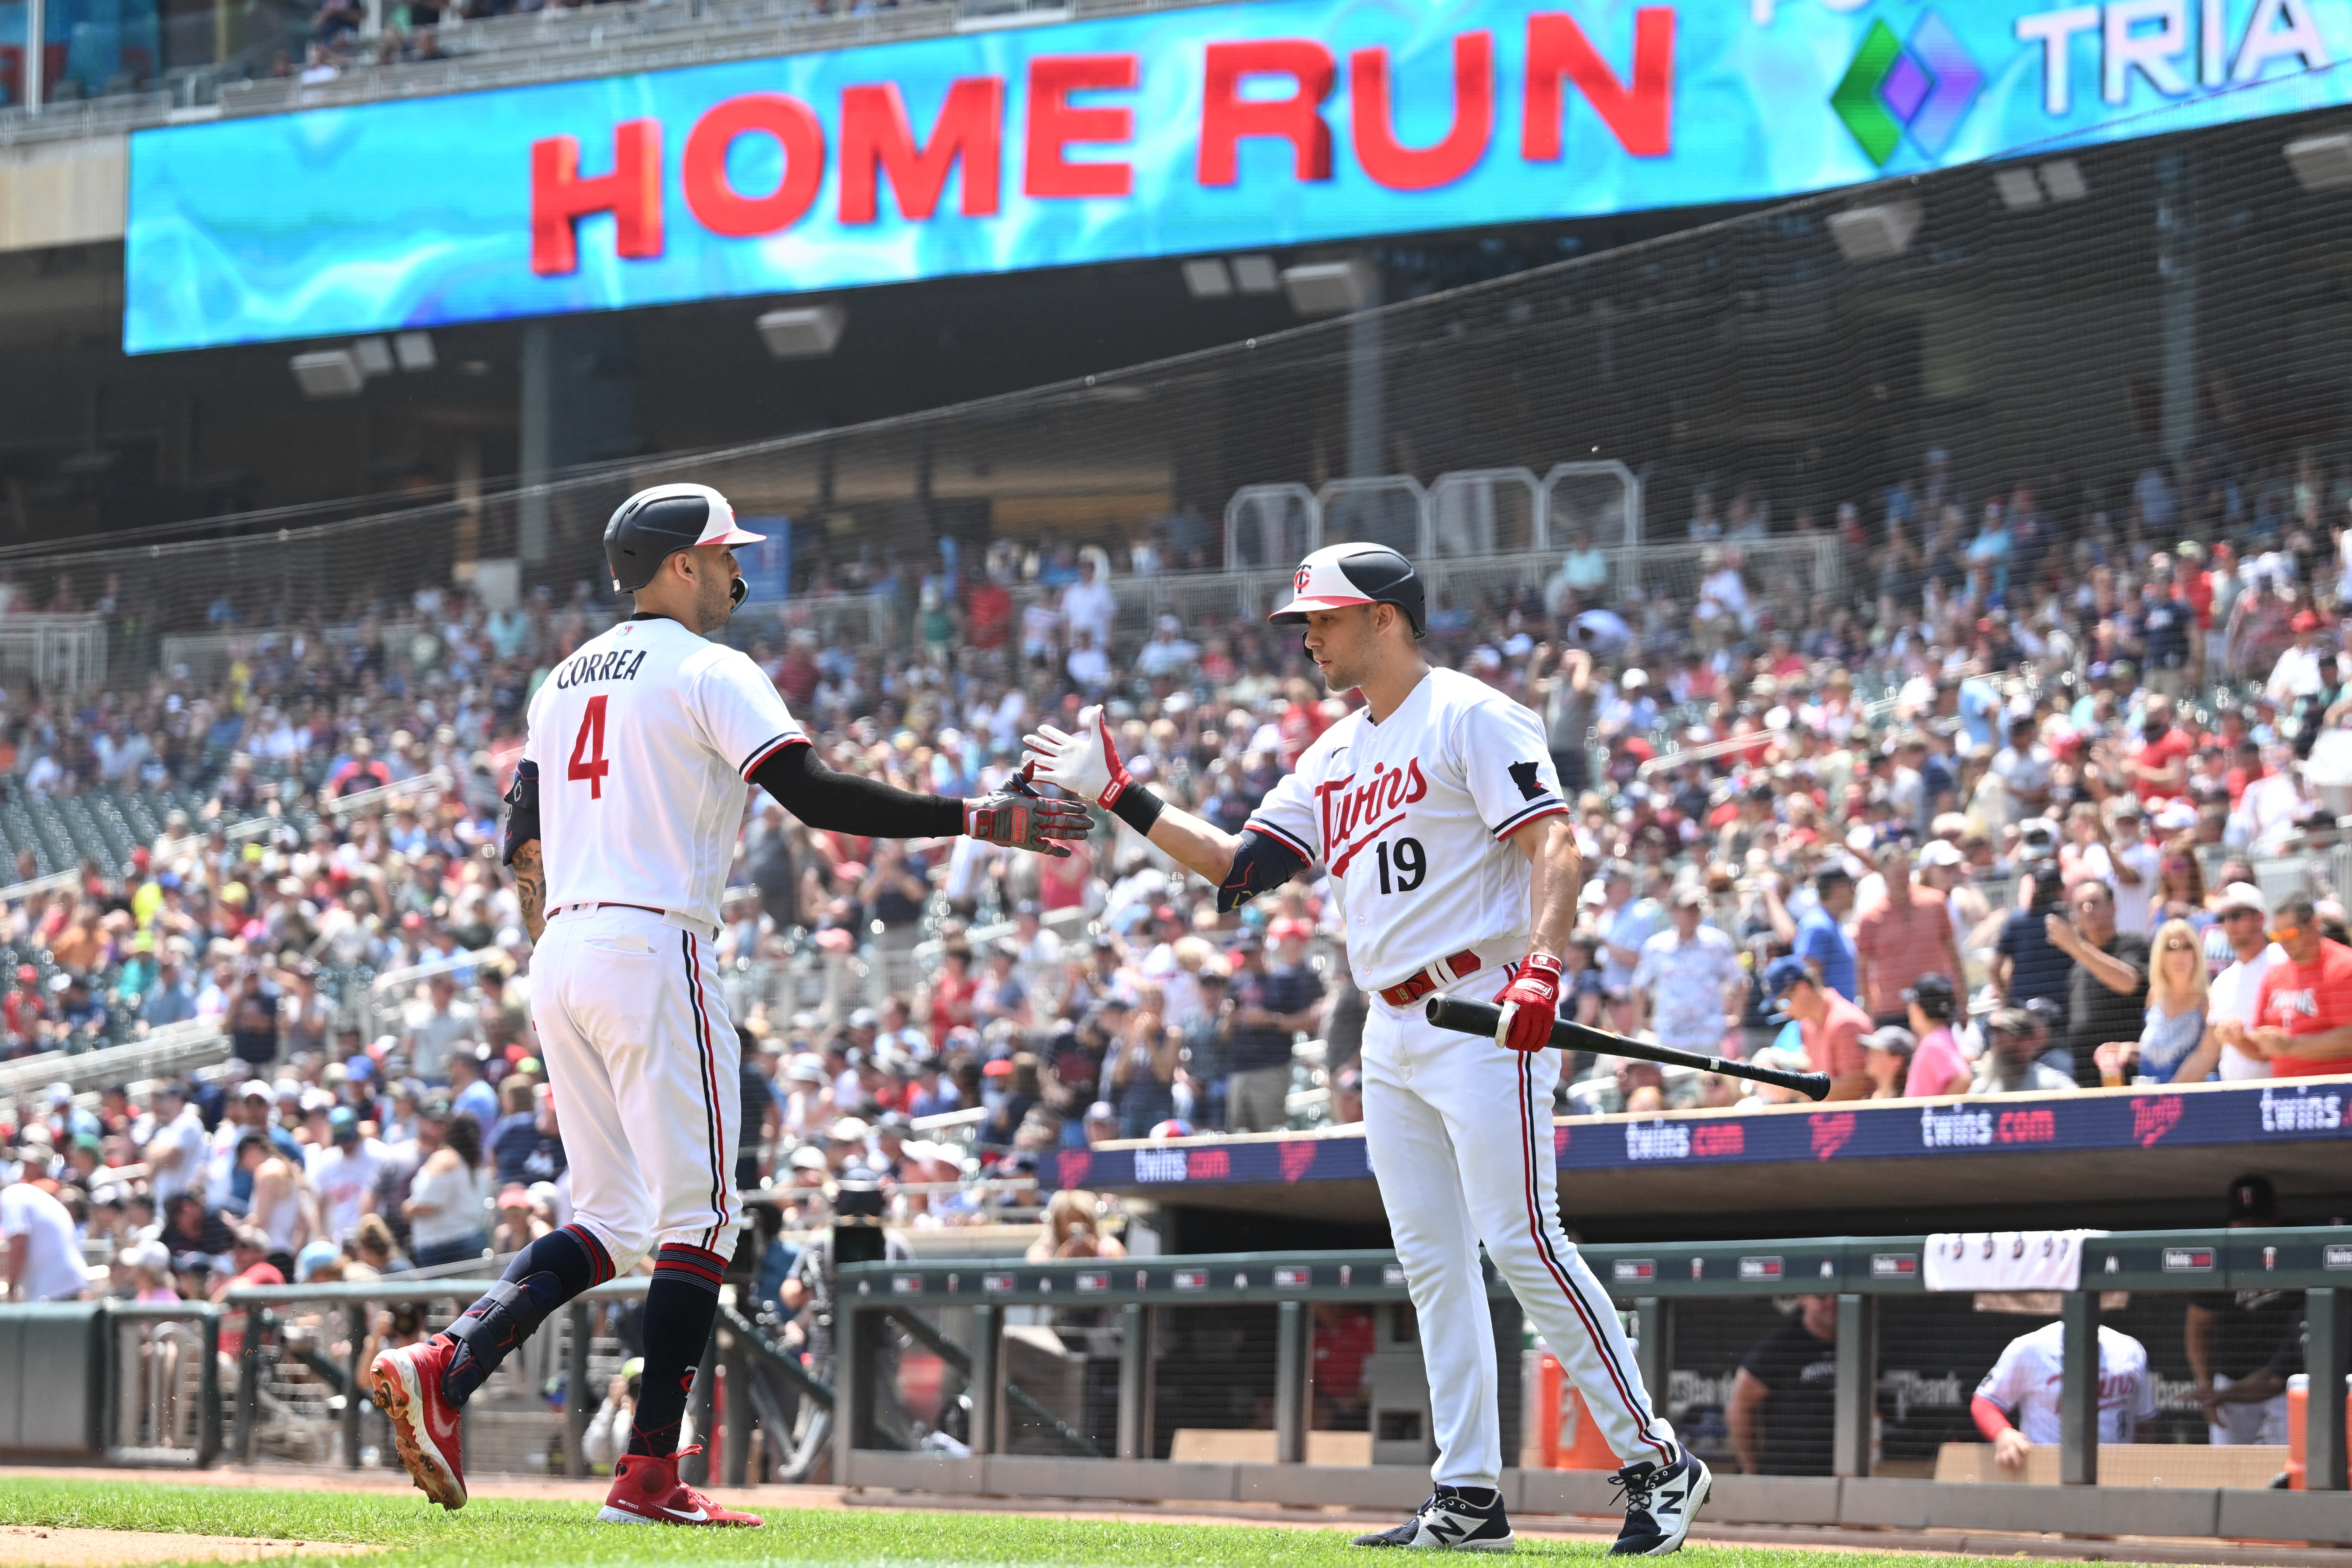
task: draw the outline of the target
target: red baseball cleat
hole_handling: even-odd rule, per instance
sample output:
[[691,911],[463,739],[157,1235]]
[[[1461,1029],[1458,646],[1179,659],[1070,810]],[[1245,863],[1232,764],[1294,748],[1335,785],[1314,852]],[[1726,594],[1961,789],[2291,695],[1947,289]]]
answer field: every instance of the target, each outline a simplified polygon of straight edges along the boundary
[[620,1458],[607,1499],[598,1516],[601,1521],[631,1525],[661,1524],[709,1527],[760,1527],[763,1522],[759,1517],[729,1510],[682,1482],[677,1476],[678,1460],[701,1449],[697,1444],[667,1458],[631,1454]]
[[368,1374],[373,1402],[390,1417],[397,1452],[416,1486],[432,1500],[453,1511],[464,1506],[468,1497],[460,1467],[460,1411],[442,1394],[442,1378],[456,1348],[453,1342],[438,1334],[418,1344],[384,1350],[374,1359]]

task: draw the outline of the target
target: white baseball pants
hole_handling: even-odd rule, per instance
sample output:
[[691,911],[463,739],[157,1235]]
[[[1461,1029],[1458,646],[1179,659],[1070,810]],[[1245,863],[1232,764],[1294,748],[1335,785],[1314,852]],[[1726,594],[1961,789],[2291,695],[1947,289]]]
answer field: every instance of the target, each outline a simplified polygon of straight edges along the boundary
[[[1418,1005],[1400,1010],[1373,996],[1362,1042],[1363,1095],[1367,1147],[1418,1318],[1439,1455],[1432,1472],[1437,1484],[1494,1488],[1501,1468],[1494,1336],[1479,1260],[1480,1242],[1529,1318],[1567,1370],[1616,1455],[1627,1464],[1674,1458],[1673,1429],[1653,1406],[1609,1296],[1562,1232],[1557,1211],[1552,1097],[1560,1065],[1556,1050],[1524,1054],[1427,1023]],[[1464,995],[1490,1000],[1508,982],[1506,969],[1496,965],[1454,988]]]
[[730,1251],[739,1213],[732,1179],[740,1131],[740,1040],[722,1000],[710,942],[649,910],[613,905],[563,910],[551,918],[533,954],[530,1006],[539,1047],[547,1067],[571,1173],[574,1222],[591,1230],[610,1254],[616,1275],[664,1242],[682,1242],[722,1255]]

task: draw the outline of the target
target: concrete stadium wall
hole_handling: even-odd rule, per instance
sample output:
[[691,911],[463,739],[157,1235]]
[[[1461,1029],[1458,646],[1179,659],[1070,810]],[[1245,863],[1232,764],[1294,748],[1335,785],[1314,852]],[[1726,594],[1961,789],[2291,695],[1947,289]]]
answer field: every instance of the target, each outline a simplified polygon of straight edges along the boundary
[[[2083,1537],[2131,1536],[2284,1540],[2352,1546],[2352,1494],[2231,1489],[1978,1486],[1905,1479],[1717,1477],[1705,1519],[1718,1523],[2044,1532]],[[1427,1469],[1405,1466],[1334,1467],[1066,1459],[993,1456],[958,1458],[859,1449],[844,1482],[860,1488],[940,1494],[1150,1502],[1186,1501],[1412,1509],[1427,1495]],[[1605,1472],[1507,1469],[1501,1478],[1506,1504],[1515,1514],[1607,1516],[1621,1513]]]
[[122,239],[124,235],[128,137],[120,134],[0,148],[0,251],[18,251]]

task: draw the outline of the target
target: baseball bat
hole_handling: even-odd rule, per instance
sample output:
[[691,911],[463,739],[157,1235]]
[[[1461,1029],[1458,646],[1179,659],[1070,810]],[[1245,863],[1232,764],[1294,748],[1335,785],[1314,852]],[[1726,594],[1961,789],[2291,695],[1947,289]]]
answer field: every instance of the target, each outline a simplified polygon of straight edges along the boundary
[[[1549,1044],[1556,1048],[1591,1050],[1595,1053],[1685,1067],[1794,1089],[1815,1101],[1825,1100],[1831,1089],[1831,1078],[1823,1073],[1787,1071],[1640,1042],[1570,1021],[1555,1019]],[[1442,994],[1430,997],[1424,1014],[1433,1026],[1465,1034],[1494,1037],[1501,1014],[1497,1005]]]

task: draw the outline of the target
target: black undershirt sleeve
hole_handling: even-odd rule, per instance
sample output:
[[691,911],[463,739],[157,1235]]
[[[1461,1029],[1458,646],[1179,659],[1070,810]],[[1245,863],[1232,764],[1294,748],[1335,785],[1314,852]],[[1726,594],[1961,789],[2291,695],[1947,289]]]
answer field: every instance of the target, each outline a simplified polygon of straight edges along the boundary
[[809,827],[873,837],[910,838],[961,836],[965,826],[964,805],[961,799],[902,790],[870,778],[835,772],[818,761],[813,744],[788,744],[770,756],[751,774],[751,781],[767,791],[786,810]]

